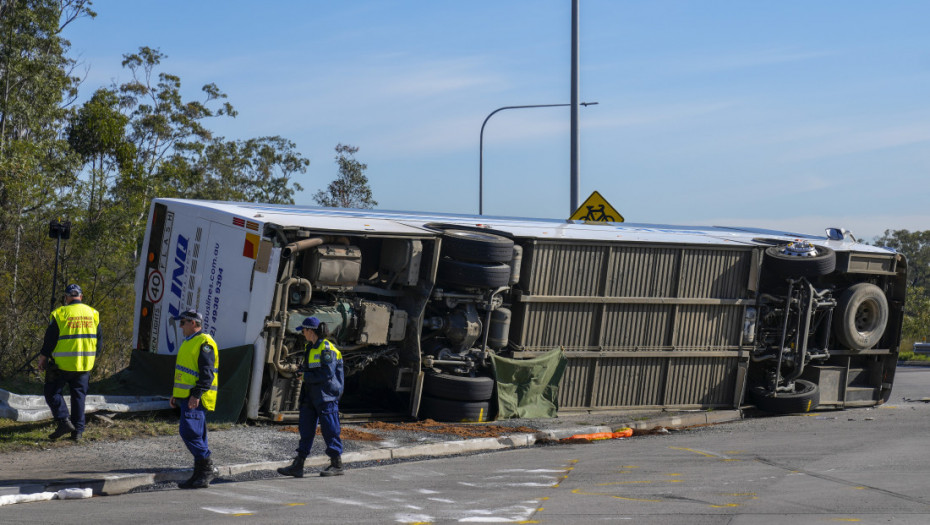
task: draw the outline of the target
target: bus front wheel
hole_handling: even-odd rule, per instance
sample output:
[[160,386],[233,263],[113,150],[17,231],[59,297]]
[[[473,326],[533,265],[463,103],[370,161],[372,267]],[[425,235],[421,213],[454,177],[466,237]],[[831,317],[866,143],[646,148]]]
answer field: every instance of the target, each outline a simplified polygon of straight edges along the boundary
[[773,393],[763,386],[751,387],[749,393],[757,408],[764,411],[777,414],[804,413],[809,412],[819,404],[819,386],[807,380],[796,379],[794,383],[794,391]]

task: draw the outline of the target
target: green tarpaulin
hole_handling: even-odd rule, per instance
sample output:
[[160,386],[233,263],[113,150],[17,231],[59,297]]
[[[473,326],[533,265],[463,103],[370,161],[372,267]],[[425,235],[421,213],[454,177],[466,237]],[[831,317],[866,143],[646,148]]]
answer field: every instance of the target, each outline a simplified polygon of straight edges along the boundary
[[[220,364],[217,402],[215,411],[208,413],[208,420],[215,422],[235,422],[240,415],[244,406],[247,393],[252,362],[253,348],[252,344],[219,350]],[[162,355],[136,350],[132,350],[129,367],[118,374],[118,380],[122,386],[124,395],[162,395],[169,397],[172,392],[174,369],[176,357],[172,355]]]
[[549,418],[557,416],[559,384],[564,373],[567,360],[562,350],[557,348],[539,357],[523,360],[510,359],[492,355],[492,359],[497,385],[498,408],[497,419],[517,418]]

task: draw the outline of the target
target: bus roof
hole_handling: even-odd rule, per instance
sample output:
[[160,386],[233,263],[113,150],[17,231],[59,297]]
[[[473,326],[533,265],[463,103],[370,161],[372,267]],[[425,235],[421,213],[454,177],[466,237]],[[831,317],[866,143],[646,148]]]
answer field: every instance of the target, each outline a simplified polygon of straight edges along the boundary
[[891,250],[856,242],[847,237],[843,240],[831,240],[824,236],[749,227],[669,225],[641,223],[591,223],[567,220],[466,215],[446,213],[326,208],[309,206],[177,199],[155,199],[165,204],[198,207],[226,213],[257,222],[308,228],[325,231],[393,234],[398,235],[435,235],[437,224],[488,228],[509,233],[515,237],[575,241],[614,241],[685,244],[726,245],[764,245],[803,239],[840,251],[874,252],[887,254]]

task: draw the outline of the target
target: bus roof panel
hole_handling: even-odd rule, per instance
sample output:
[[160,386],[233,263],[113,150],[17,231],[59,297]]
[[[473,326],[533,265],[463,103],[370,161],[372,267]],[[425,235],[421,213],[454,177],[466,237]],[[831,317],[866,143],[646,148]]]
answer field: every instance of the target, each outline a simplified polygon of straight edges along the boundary
[[734,244],[749,245],[771,244],[803,239],[827,246],[837,251],[851,251],[889,253],[885,249],[850,241],[833,241],[821,236],[757,228],[717,226],[678,226],[642,223],[591,223],[551,219],[539,219],[418,212],[324,208],[307,206],[186,200],[182,199],[158,199],[164,202],[204,207],[269,223],[328,231],[349,232],[366,232],[403,235],[433,235],[437,231],[427,226],[431,224],[460,225],[470,227],[485,227],[507,232],[516,237],[561,240],[620,242],[637,242],[720,245]]

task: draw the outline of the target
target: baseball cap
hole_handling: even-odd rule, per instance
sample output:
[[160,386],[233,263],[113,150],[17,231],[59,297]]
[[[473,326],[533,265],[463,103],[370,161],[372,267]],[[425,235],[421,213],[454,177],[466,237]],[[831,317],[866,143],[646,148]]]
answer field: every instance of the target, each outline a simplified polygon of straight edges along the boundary
[[176,321],[181,320],[188,320],[197,321],[202,324],[203,320],[203,316],[198,312],[194,309],[189,309],[176,316],[172,318]]
[[310,329],[314,330],[318,328],[321,322],[318,318],[314,317],[306,317],[300,326],[301,330],[304,329]]
[[65,290],[65,294],[72,297],[83,296],[82,290],[80,286],[72,283],[67,286]]

